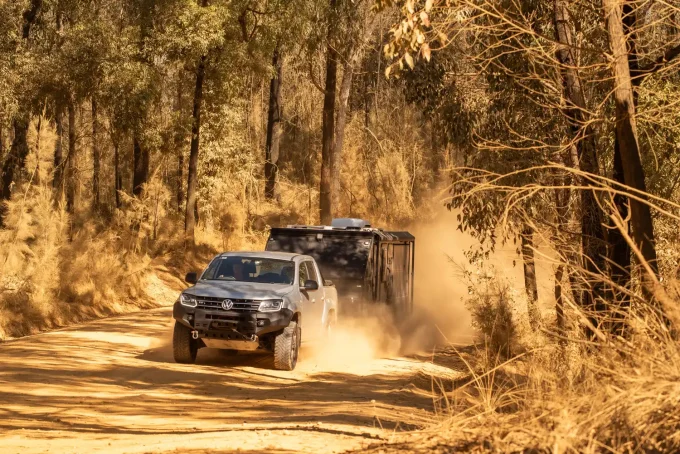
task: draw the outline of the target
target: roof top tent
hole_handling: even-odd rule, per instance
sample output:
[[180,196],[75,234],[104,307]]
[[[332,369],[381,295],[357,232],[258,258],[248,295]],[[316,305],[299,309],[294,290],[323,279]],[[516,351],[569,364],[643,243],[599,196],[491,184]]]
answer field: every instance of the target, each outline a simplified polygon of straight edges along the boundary
[[388,304],[399,314],[410,313],[413,305],[415,249],[415,237],[408,232],[388,231],[371,227],[370,223],[362,219],[342,218],[333,220],[331,226],[290,225],[284,228],[272,228],[266,247],[266,251],[281,251],[298,253],[313,256],[318,264],[325,280],[332,280],[337,289],[341,305],[348,309],[353,303],[380,302]]

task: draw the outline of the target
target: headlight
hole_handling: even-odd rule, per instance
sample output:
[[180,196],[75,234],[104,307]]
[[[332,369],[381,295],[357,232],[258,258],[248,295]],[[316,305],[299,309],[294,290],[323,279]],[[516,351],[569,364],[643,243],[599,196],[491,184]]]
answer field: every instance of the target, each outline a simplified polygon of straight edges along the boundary
[[278,311],[282,308],[283,302],[282,300],[269,300],[265,301],[261,301],[259,307],[259,311],[262,312],[271,312]]
[[187,294],[182,293],[180,296],[180,303],[185,306],[190,307],[196,307],[197,305],[197,301],[195,296]]

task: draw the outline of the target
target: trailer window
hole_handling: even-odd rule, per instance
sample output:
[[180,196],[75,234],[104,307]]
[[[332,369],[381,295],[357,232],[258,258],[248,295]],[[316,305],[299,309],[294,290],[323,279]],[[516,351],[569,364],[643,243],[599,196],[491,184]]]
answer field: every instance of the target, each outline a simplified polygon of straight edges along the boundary
[[282,251],[308,255],[314,258],[323,278],[332,280],[353,279],[358,280],[364,278],[368,261],[370,248],[372,243],[370,237],[363,236],[323,234],[318,239],[316,233],[312,234],[281,234],[271,238],[267,243],[266,250],[271,251]]

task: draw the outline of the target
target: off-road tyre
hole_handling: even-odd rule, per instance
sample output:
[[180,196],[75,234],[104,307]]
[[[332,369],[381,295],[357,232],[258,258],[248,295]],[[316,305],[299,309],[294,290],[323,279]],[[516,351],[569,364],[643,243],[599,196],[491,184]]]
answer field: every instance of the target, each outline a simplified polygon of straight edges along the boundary
[[198,349],[198,340],[192,338],[191,329],[176,321],[175,323],[173,335],[173,354],[175,362],[183,364],[191,364],[195,363]]
[[301,330],[296,321],[292,321],[284,330],[277,334],[274,340],[274,368],[278,370],[292,371],[295,368],[298,358],[301,339]]

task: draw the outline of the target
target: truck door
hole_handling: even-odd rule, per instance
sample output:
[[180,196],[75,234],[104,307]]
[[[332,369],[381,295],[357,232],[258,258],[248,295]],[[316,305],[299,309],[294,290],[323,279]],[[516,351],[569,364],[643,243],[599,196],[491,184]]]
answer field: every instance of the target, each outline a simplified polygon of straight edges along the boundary
[[323,317],[325,304],[323,283],[320,278],[312,261],[305,261],[300,264],[299,282],[300,288],[304,287],[305,280],[313,280],[318,283],[319,289],[314,291],[310,290],[300,290],[305,300],[303,302],[303,339],[313,339],[319,337],[323,331],[322,321]]

